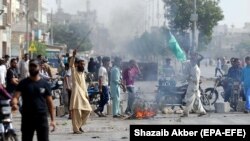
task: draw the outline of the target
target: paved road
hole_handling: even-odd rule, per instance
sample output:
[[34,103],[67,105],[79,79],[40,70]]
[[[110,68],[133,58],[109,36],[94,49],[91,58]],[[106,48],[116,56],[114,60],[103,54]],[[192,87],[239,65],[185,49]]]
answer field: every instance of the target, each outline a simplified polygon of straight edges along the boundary
[[[134,124],[162,124],[166,125],[187,124],[192,124],[190,125],[199,124],[213,124],[217,125],[222,124],[246,124],[250,125],[250,119],[249,121],[250,116],[249,114],[237,113],[219,114],[211,113],[203,117],[199,117],[195,114],[190,115],[190,117],[184,118],[180,118],[180,115],[176,114],[169,114],[165,115],[159,114],[155,117],[151,119],[137,120],[132,120],[114,119],[110,116],[106,117],[107,118],[91,117],[88,122],[84,127],[85,133],[80,135],[76,135],[72,134],[71,125],[71,121],[67,120],[67,118],[57,118],[57,130],[53,133],[51,133],[50,137],[52,141],[83,141],[81,140],[88,141],[129,141],[129,125]],[[17,130],[20,126],[20,117],[15,117],[14,119],[15,125],[14,125]],[[19,136],[20,138],[20,131],[18,131]]]
[[[84,141],[129,141],[129,126],[132,124],[162,124],[166,125],[187,124],[213,124],[217,125],[222,124],[245,124],[250,125],[250,114],[236,113],[226,113],[222,114],[212,112],[202,117],[197,117],[197,114],[191,114],[190,117],[184,118],[180,118],[180,114],[164,114],[158,113],[156,117],[150,119],[136,120],[138,119],[131,120],[117,119],[113,119],[110,114],[109,116],[104,118],[100,118],[93,115],[90,117],[87,123],[83,128],[86,131],[83,134],[77,135],[72,134],[71,120],[67,120],[67,117],[56,118],[57,124],[57,130],[50,134],[51,141]],[[136,82],[137,87],[141,89],[144,93],[145,97],[150,98],[154,97],[157,82]],[[203,78],[212,78],[214,74],[214,67],[207,68],[204,66],[201,67],[202,73]],[[20,115],[14,115],[14,127],[18,130],[19,139],[21,135],[20,130]],[[212,86],[213,82],[211,81],[206,81],[202,84],[204,88]],[[127,101],[126,100],[126,94],[123,94],[123,100]]]

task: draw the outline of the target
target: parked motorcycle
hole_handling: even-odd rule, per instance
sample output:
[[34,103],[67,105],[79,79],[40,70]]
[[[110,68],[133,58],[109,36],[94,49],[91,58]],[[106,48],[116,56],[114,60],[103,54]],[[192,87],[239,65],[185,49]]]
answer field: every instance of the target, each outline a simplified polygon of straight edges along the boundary
[[0,100],[0,109],[1,107],[0,112],[0,141],[18,141],[17,135],[13,127],[12,122],[12,115],[10,103],[10,99],[8,100]]
[[[159,85],[157,86],[158,88],[156,96],[156,103],[157,103],[159,108],[163,107],[164,106],[171,106],[172,108],[172,109],[176,106],[180,106],[180,108],[185,105],[184,100],[185,96],[187,91],[188,85],[189,84],[185,83],[180,86],[176,87],[177,86],[165,85]],[[210,110],[209,109],[211,105],[209,100],[208,99],[207,95],[204,94],[204,91],[201,86],[201,82],[200,81],[199,91],[200,89],[201,96],[200,98],[203,105],[206,110]],[[164,83],[160,83],[163,84],[171,84],[168,82]]]
[[60,101],[60,105],[63,105],[62,92],[63,94],[63,79],[61,77],[57,77],[57,78],[50,79],[52,80],[49,82],[51,87],[52,97],[54,99],[59,99]]
[[89,84],[88,91],[89,100],[90,104],[95,105],[97,107],[99,104],[100,99],[100,95],[98,87],[98,84],[91,84],[90,86]]
[[[218,99],[219,95],[218,90],[219,87],[223,87],[225,83],[226,79],[226,77],[224,76],[220,76],[216,78],[215,82],[213,87],[206,88],[205,91],[205,95],[207,95],[207,97],[209,100],[211,104],[211,105],[215,104]],[[220,95],[224,95],[224,91],[220,93],[222,94]]]

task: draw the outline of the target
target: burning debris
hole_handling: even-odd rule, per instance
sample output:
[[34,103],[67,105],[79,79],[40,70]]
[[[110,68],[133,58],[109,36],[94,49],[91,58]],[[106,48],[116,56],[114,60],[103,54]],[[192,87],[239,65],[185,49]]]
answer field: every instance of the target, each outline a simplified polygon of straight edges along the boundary
[[139,99],[135,101],[133,108],[133,110],[134,108],[133,113],[128,119],[147,119],[155,117],[157,114],[157,109],[155,105],[150,102],[140,99]]
[[156,111],[154,109],[150,108],[144,109],[146,108],[136,108],[135,111],[134,115],[131,117],[138,119],[146,119],[151,118],[155,116],[156,116]]

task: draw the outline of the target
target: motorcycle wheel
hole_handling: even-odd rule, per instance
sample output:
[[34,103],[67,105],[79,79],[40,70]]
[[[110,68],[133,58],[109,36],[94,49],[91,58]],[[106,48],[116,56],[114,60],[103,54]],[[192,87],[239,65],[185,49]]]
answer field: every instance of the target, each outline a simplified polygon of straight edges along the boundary
[[232,94],[234,95],[232,101],[232,107],[234,111],[237,111],[238,102],[239,98],[239,95],[237,94]]
[[205,90],[205,95],[207,95],[207,99],[210,101],[211,105],[215,104],[215,103],[218,99],[218,95],[219,97],[218,92],[216,89],[212,88],[208,88],[206,89]]
[[5,140],[3,141],[18,141],[18,139],[17,135],[14,130],[9,130],[6,136],[5,135]]
[[208,95],[203,95],[205,94],[201,95],[200,99],[203,107],[206,111],[211,111],[211,104],[207,96]]
[[8,135],[10,136],[6,138],[5,141],[18,141],[18,139],[16,135],[12,134],[10,135]]

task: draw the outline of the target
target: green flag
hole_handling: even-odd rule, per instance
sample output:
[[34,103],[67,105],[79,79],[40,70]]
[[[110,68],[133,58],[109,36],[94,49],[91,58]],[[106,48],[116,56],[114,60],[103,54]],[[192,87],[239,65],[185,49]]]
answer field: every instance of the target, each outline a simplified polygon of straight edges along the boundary
[[184,51],[182,49],[174,36],[175,35],[172,35],[171,31],[170,33],[170,38],[168,43],[170,48],[170,49],[177,59],[177,60],[182,61],[186,61],[186,55]]

